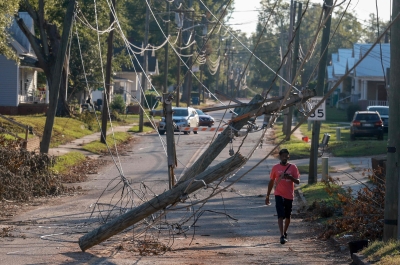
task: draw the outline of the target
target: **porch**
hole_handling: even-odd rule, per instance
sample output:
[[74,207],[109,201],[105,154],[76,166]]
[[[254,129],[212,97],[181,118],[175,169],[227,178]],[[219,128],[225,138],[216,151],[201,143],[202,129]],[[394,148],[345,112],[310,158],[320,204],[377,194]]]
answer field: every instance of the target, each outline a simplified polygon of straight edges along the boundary
[[29,103],[33,104],[38,103],[48,103],[48,101],[46,99],[48,98],[47,91],[47,90],[31,90],[26,93],[27,94],[19,95],[19,103]]

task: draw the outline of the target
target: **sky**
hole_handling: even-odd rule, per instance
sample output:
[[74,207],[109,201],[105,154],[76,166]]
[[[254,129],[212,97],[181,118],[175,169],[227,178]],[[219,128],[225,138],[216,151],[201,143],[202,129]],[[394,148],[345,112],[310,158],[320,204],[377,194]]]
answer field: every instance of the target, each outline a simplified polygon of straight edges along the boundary
[[[235,11],[229,24],[233,27],[247,33],[248,35],[255,31],[258,18],[258,10],[260,7],[260,0],[235,0]],[[391,7],[392,0],[352,0],[349,9],[350,11],[354,11],[359,19],[361,19],[360,23],[364,22],[361,20],[367,20],[370,13],[376,13],[376,1],[378,2],[378,15],[382,20],[387,21],[390,19]],[[310,0],[314,3],[318,3],[322,4],[323,0]],[[342,4],[345,8],[350,0],[347,0]],[[290,3],[290,0],[283,0],[286,2]],[[343,2],[342,0],[338,0],[337,3]],[[306,0],[301,1],[305,4]]]

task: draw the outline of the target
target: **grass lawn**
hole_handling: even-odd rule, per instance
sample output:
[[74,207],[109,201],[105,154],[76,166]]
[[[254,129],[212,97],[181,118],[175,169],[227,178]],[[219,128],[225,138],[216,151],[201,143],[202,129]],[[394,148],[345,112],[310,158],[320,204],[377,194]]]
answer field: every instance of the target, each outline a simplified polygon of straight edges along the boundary
[[[333,205],[334,203],[338,203],[339,201],[336,195],[331,195],[327,192],[326,188],[326,184],[322,182],[317,182],[319,183],[312,184],[308,184],[300,186],[300,189],[304,196],[306,200],[308,205],[310,205],[315,201],[323,201],[327,203],[329,205]],[[340,186],[334,185],[335,188],[341,190]],[[333,185],[331,182],[330,185]]]
[[129,140],[132,137],[130,133],[124,132],[117,132],[115,133],[114,134],[114,138],[111,134],[107,135],[106,141],[107,145],[105,144],[100,142],[100,140],[91,142],[87,144],[82,147],[83,149],[91,152],[97,154],[101,154],[108,151],[108,150],[107,146],[109,146],[112,151],[114,149],[114,145],[118,145]]
[[82,153],[78,152],[70,152],[66,154],[58,157],[57,156],[55,163],[51,169],[58,173],[62,173],[66,172],[69,168],[69,167],[77,164],[85,160],[85,156]]
[[[130,129],[129,128],[128,132],[133,132],[135,133],[139,132],[139,125],[135,125]],[[150,132],[154,131],[154,128],[152,127],[147,126],[143,126],[143,132]]]
[[393,240],[388,242],[376,241],[370,243],[368,247],[362,250],[360,253],[367,257],[368,261],[374,264],[379,265],[385,265],[400,264],[400,241]]
[[[308,176],[309,170],[309,165],[297,165],[297,167],[299,170],[300,174],[307,174]],[[320,174],[322,173],[322,165],[317,165],[317,173]],[[329,173],[335,173],[337,172],[334,168],[329,166],[328,169]]]

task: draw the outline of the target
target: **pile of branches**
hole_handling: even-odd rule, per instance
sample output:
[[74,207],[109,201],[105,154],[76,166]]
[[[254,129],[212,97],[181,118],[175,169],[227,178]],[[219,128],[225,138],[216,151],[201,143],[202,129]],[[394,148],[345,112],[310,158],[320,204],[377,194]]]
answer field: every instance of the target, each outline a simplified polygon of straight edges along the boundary
[[[383,238],[385,189],[385,181],[382,179],[377,179],[375,175],[369,177],[372,184],[364,187],[357,192],[355,196],[350,188],[343,193],[335,191],[337,189],[328,183],[326,190],[330,193],[337,196],[340,202],[335,205],[334,211],[332,211],[334,218],[330,218],[327,222],[323,233],[322,238],[326,239],[336,235],[346,234],[358,239],[363,239],[378,240]],[[330,182],[338,183],[338,180],[329,179]]]
[[39,197],[51,195],[57,195],[61,193],[63,188],[59,177],[52,172],[51,167],[54,163],[54,159],[46,154],[41,154],[27,151],[26,149],[22,148],[22,141],[6,139],[5,137],[0,135],[0,200],[27,201],[35,197]]

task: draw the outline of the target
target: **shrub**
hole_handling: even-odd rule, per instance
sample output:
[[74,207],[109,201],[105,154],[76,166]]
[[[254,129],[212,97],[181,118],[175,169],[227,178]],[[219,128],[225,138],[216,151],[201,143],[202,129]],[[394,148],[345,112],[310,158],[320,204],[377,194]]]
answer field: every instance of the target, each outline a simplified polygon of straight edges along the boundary
[[110,107],[111,109],[116,111],[120,113],[125,113],[126,105],[126,104],[122,96],[123,95],[115,95],[112,102]]
[[347,111],[347,117],[348,121],[351,121],[353,117],[355,112],[361,110],[359,105],[357,104],[353,104],[349,105],[346,111]]

